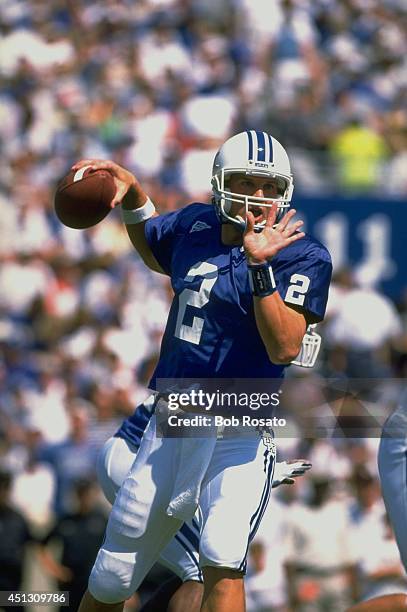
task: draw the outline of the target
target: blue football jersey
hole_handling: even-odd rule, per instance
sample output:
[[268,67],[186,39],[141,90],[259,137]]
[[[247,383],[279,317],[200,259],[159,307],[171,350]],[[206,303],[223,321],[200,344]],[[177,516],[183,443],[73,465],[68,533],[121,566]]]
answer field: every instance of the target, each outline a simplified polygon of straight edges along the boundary
[[[174,212],[149,219],[145,227],[146,238],[155,257],[163,269],[170,277],[175,296],[172,303],[162,344],[159,361],[151,382],[151,388],[156,388],[157,378],[280,378],[286,366],[274,364],[270,361],[255,322],[253,299],[249,284],[246,258],[242,247],[222,245],[220,224],[213,206],[196,203]],[[320,243],[308,235],[282,250],[272,260],[273,271],[278,290],[283,300],[303,310],[313,322],[322,321],[325,311],[332,266],[328,250]]]
[[[163,269],[170,277],[175,295],[171,307],[162,343],[159,362],[150,383],[150,388],[155,389],[157,379],[180,378],[191,378],[195,379],[280,378],[286,366],[271,363],[255,322],[253,299],[249,284],[246,258],[242,247],[222,245],[220,225],[214,206],[193,203],[181,210],[149,219],[145,227],[146,238],[155,257]],[[307,235],[281,251],[272,260],[273,271],[278,290],[283,300],[303,310],[313,322],[322,321],[325,311],[332,266],[328,251],[321,243]],[[138,447],[143,432],[155,407],[142,405],[123,424],[116,435],[123,437]]]

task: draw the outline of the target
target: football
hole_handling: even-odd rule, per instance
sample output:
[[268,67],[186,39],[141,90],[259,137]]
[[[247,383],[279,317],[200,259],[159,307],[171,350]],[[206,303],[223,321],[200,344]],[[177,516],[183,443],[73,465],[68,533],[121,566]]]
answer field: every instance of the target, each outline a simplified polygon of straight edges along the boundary
[[59,183],[55,192],[54,205],[57,217],[66,226],[76,229],[84,229],[94,226],[107,216],[111,209],[110,204],[116,192],[116,188],[113,177],[107,170],[92,170],[90,166],[86,166],[78,170],[69,172]]

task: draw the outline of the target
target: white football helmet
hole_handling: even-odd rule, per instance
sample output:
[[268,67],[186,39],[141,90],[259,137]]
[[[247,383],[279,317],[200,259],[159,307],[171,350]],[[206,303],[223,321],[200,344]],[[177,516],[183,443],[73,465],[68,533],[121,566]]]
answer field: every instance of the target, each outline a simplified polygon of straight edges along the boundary
[[[284,148],[277,140],[267,133],[253,130],[247,130],[232,137],[223,144],[215,156],[211,180],[213,195],[213,200],[220,217],[221,221],[235,224],[244,230],[247,222],[240,216],[235,217],[229,214],[232,203],[236,202],[245,205],[246,213],[250,205],[257,205],[271,207],[273,202],[277,202],[278,207],[277,222],[289,208],[294,186],[288,156]],[[245,174],[249,176],[263,177],[277,180],[278,188],[278,196],[272,203],[269,198],[249,196],[231,192],[228,187],[230,175],[234,173]],[[265,220],[255,225],[255,230],[260,231],[264,228]]]
[[321,336],[315,332],[316,323],[311,325],[309,325],[303,338],[301,348],[299,353],[295,359],[291,363],[295,365],[307,368],[311,368],[314,366],[321,347]]

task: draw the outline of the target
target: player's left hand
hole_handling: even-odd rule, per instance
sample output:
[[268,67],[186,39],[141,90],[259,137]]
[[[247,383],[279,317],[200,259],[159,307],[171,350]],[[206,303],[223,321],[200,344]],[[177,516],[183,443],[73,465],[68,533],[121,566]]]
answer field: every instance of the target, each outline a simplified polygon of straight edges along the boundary
[[247,259],[249,263],[263,263],[270,259],[281,250],[296,241],[305,236],[304,232],[297,232],[304,222],[300,220],[290,224],[290,221],[296,213],[295,209],[290,209],[276,225],[275,224],[278,209],[276,203],[273,206],[267,209],[266,223],[262,232],[256,232],[254,228],[255,218],[251,211],[247,212],[246,228],[243,235],[243,243]]
[[276,462],[272,487],[275,488],[283,484],[294,484],[296,478],[305,474],[313,465],[304,459],[295,459],[290,461]]

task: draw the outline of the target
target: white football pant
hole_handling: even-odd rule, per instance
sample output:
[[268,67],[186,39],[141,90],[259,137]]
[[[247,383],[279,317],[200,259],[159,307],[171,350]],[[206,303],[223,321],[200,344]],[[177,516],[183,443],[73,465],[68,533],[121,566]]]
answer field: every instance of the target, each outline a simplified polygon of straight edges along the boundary
[[[97,465],[97,475],[99,483],[107,500],[113,505],[116,498],[117,493],[134,463],[138,448],[122,438],[112,437],[106,442],[99,455]],[[193,519],[182,526],[178,537],[173,538],[161,553],[158,561],[177,575],[184,581],[191,580],[202,582],[202,573],[199,567],[199,558],[198,554],[199,542],[199,528],[197,520]]]
[[[147,573],[174,536],[179,543],[183,541],[178,533],[183,521],[165,513],[173,493],[179,448],[179,440],[171,438],[160,438],[155,436],[155,417],[152,417],[144,435],[136,459],[117,496],[108,522],[105,541],[99,552],[89,580],[89,590],[96,599],[105,603],[115,603],[126,599],[137,590]],[[267,505],[272,484],[275,459],[275,447],[265,443],[258,437],[234,437],[217,440],[209,464],[202,482],[198,509],[200,533],[199,554],[199,564],[201,568],[205,566],[224,567],[245,572],[248,547],[257,530]]]

